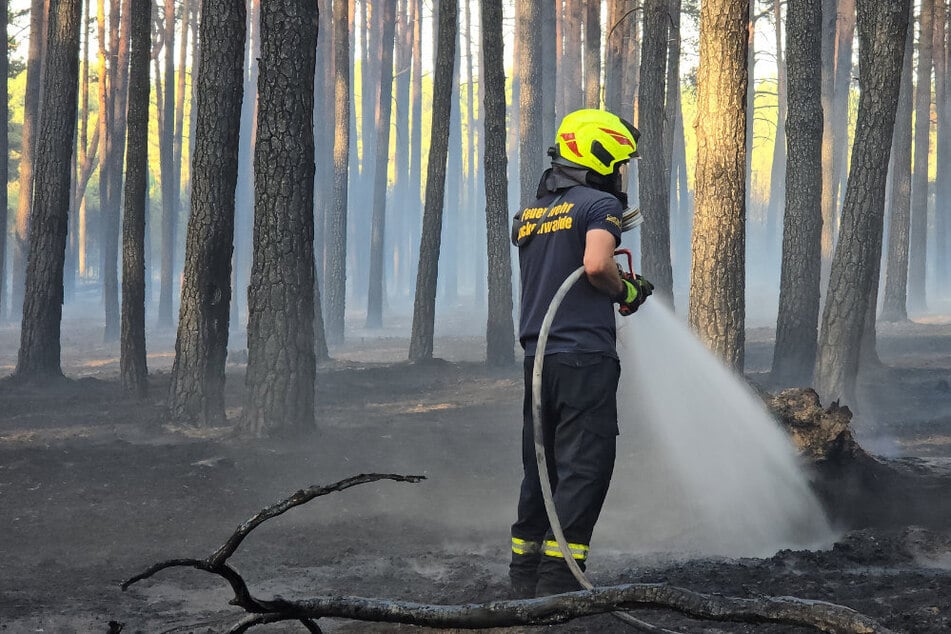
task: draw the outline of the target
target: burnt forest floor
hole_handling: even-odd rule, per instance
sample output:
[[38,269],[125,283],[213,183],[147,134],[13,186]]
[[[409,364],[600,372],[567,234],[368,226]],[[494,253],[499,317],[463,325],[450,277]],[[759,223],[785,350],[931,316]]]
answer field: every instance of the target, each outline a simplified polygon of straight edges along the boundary
[[[219,579],[190,569],[167,570],[123,593],[118,584],[157,560],[207,556],[239,522],[300,487],[330,483],[365,471],[427,475],[420,484],[378,482],[320,498],[262,526],[249,537],[232,560],[258,595],[294,597],[336,593],[437,603],[469,603],[507,597],[508,536],[519,479],[520,367],[490,371],[481,364],[481,339],[438,331],[435,362],[416,366],[402,362],[409,343],[400,331],[379,338],[357,330],[318,374],[317,434],[298,442],[234,438],[229,427],[201,430],[170,427],[162,419],[174,333],[149,333],[151,397],[143,404],[119,396],[117,344],[103,345],[97,321],[73,320],[64,323],[64,370],[71,380],[41,388],[0,382],[0,632],[107,632],[109,620],[125,624],[124,632],[220,632],[243,614],[227,604],[231,594]],[[597,549],[596,535],[590,569],[594,583],[604,585],[636,581],[667,582],[699,591],[741,596],[789,595],[846,604],[904,632],[945,632],[951,628],[951,377],[951,324],[938,322],[881,326],[879,349],[884,366],[862,376],[862,401],[853,423],[858,442],[919,484],[902,490],[911,504],[894,513],[888,500],[870,496],[845,513],[837,544],[819,551],[782,551],[767,558],[704,558],[682,553]],[[644,610],[639,618],[683,632],[797,632],[799,628],[699,622],[666,611]],[[751,378],[767,383],[771,332],[752,329],[747,354]],[[229,356],[227,402],[232,421],[241,413],[244,355],[239,349]],[[18,328],[0,325],[0,376],[11,373],[16,360]],[[628,631],[608,615],[548,628],[560,632]],[[320,623],[327,632],[408,631],[415,628],[331,620]],[[300,625],[263,626],[260,631],[303,631]]]

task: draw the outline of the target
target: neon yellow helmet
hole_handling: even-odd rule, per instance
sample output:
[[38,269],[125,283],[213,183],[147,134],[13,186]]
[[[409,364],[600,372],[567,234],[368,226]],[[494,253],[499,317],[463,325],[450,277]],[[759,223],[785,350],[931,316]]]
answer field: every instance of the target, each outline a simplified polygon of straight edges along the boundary
[[567,114],[563,119],[556,134],[556,147],[558,156],[554,157],[555,161],[583,167],[605,176],[613,173],[617,165],[637,156],[637,141],[640,133],[632,124],[609,112],[596,109],[582,109]]

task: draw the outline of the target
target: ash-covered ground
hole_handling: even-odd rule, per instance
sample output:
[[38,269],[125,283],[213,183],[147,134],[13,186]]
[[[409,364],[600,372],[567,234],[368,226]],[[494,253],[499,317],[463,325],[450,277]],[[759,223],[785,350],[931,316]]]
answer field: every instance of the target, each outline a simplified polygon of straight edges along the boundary
[[[317,499],[269,522],[250,535],[232,561],[259,596],[344,594],[435,603],[470,603],[507,597],[508,536],[520,474],[521,368],[490,372],[480,364],[479,338],[440,336],[435,354],[446,360],[416,367],[401,362],[409,343],[400,336],[377,338],[358,332],[319,373],[318,432],[300,442],[234,439],[229,428],[194,431],[166,426],[161,418],[173,348],[170,333],[150,337],[151,397],[143,404],[121,398],[117,382],[117,345],[99,345],[100,333],[94,322],[72,321],[64,327],[64,368],[71,381],[43,389],[0,382],[0,632],[107,632],[109,620],[124,623],[124,632],[222,632],[241,617],[221,579],[190,569],[167,570],[123,593],[118,584],[157,561],[177,557],[205,557],[227,538],[234,527],[260,509],[309,484],[327,484],[365,471],[427,475],[421,484],[374,483]],[[616,547],[626,526],[606,522],[595,536],[589,568],[594,583],[665,582],[699,591],[746,597],[784,595],[841,603],[874,617],[892,629],[907,632],[946,632],[951,626],[951,324],[910,324],[880,327],[882,367],[866,374],[853,426],[858,441],[890,469],[870,478],[825,471],[826,502],[840,532],[834,543],[820,550],[785,550],[764,558],[702,558],[690,553]],[[770,632],[807,631],[783,626],[699,622],[667,611],[643,610],[638,618],[682,632]],[[769,332],[753,330],[749,336],[748,367],[754,381],[769,364]],[[238,416],[244,392],[241,352],[230,355],[228,385],[229,416]],[[629,631],[608,615],[547,628],[559,632]],[[0,327],[0,375],[11,372],[19,335],[11,325]],[[320,623],[327,632],[408,631],[414,628],[333,620]],[[265,626],[261,631],[304,631],[298,624]]]

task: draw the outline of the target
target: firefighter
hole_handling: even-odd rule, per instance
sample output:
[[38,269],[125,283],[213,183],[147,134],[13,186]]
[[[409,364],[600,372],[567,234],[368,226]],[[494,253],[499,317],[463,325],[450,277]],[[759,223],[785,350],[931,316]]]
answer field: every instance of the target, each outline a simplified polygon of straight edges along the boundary
[[[572,556],[584,570],[593,530],[607,493],[615,461],[617,426],[616,392],[620,375],[613,304],[618,304],[621,314],[633,314],[654,288],[643,277],[622,273],[613,256],[620,242],[626,202],[626,166],[637,153],[638,129],[606,110],[585,109],[566,114],[548,153],[552,160],[539,183],[536,200],[513,219],[512,240],[519,250],[521,293],[520,342],[525,352],[522,457],[524,475],[519,496],[517,520],[512,526],[512,559],[509,573],[513,592],[519,598],[548,595],[581,589],[563,558]],[[543,364],[542,415],[546,456],[555,505],[570,551],[562,554],[549,526],[540,486],[534,448],[531,386],[535,349],[542,321],[557,289],[568,276],[583,264],[586,272],[565,297],[550,330]]]

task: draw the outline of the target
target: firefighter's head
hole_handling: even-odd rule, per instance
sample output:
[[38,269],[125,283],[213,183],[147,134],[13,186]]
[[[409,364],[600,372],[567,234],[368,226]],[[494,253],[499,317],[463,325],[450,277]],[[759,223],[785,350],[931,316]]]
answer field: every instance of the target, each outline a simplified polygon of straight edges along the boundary
[[567,114],[563,119],[556,134],[555,144],[548,151],[554,165],[572,168],[581,168],[587,171],[587,181],[590,185],[617,195],[626,206],[627,167],[631,158],[638,158],[637,143],[640,133],[632,124],[612,113],[596,109],[582,109]]

